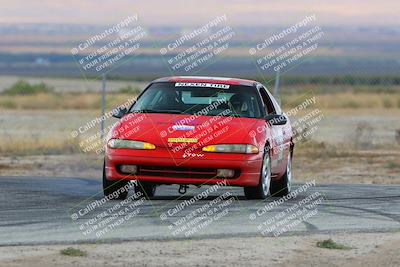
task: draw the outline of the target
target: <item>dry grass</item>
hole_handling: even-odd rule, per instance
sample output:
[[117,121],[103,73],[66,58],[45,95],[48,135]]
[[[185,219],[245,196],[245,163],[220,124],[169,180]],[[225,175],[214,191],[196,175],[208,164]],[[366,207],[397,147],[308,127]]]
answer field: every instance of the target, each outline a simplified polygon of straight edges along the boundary
[[[316,105],[321,108],[328,109],[344,109],[375,108],[383,108],[387,109],[392,108],[400,108],[400,94],[380,93],[360,93],[342,92],[340,93],[318,94],[316,96]],[[282,99],[283,107],[286,109],[292,108],[304,101],[306,97],[307,98],[314,96],[313,93],[308,93],[305,97],[297,93],[296,94],[282,95]]]
[[320,142],[309,140],[311,141],[296,143],[296,154],[303,157],[318,158],[335,158],[348,157],[356,155],[358,151],[348,148],[343,149],[337,146],[327,144],[324,142]]
[[316,244],[317,247],[322,248],[330,249],[343,250],[348,250],[352,248],[341,244],[339,244],[337,243],[331,239],[326,239],[328,240],[318,241]]
[[77,139],[54,139],[42,138],[24,139],[6,138],[2,138],[0,141],[0,155],[34,155],[47,154],[45,155],[54,154],[65,154],[78,152],[80,151],[78,141]]
[[[80,94],[74,93],[57,94],[51,93],[45,93],[47,94],[25,95],[10,96],[8,95],[0,95],[0,109],[16,109],[43,110],[78,109],[76,110],[89,109],[99,109],[101,106],[101,96],[97,93],[84,93]],[[108,94],[106,100],[107,108],[110,109],[124,103],[129,99],[136,98],[136,95],[126,94]]]
[[395,169],[400,170],[400,163],[398,162],[390,161],[386,163],[385,166],[386,168],[391,169]]
[[[31,109],[38,110],[75,109],[83,110],[99,109],[101,104],[101,96],[97,93],[43,93],[35,95],[22,95],[10,96],[0,94],[0,109]],[[400,108],[400,95],[388,93],[362,93],[340,92],[336,93],[316,94],[317,106],[324,109],[355,109],[372,108],[385,109]],[[306,99],[315,96],[311,91],[305,95],[301,93],[297,93],[285,94],[281,96],[282,101],[282,105],[285,110],[292,108],[301,103]],[[125,102],[129,99],[136,98],[137,94],[116,93],[112,93],[107,95],[106,101],[108,110]]]
[[86,257],[88,255],[87,252],[82,250],[70,247],[63,249],[59,252],[63,255],[73,257]]
[[[361,147],[361,148],[355,145],[345,144],[336,144],[336,145],[310,140],[311,141],[301,142],[297,143],[295,148],[296,154],[302,157],[323,159],[330,158],[344,158],[348,157],[361,158],[372,158],[376,157],[380,158],[384,155],[390,155],[399,154],[400,146],[393,143],[389,150],[386,144],[377,145],[365,149]],[[393,163],[387,168],[395,168],[399,166]]]

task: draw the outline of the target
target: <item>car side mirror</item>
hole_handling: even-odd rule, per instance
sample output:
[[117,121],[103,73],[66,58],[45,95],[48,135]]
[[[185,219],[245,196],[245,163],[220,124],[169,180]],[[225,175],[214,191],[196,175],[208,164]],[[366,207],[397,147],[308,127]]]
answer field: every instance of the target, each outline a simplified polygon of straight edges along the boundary
[[127,112],[127,108],[123,107],[124,108],[116,108],[112,110],[112,116],[119,119],[123,117]]
[[265,119],[270,125],[285,125],[287,122],[287,118],[283,115],[274,114],[270,114],[266,116]]

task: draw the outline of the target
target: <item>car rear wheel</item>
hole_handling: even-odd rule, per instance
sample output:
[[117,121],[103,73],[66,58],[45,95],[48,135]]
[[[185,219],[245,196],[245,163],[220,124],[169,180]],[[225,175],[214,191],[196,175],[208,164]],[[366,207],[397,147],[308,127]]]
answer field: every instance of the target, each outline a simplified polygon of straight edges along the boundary
[[244,192],[247,199],[264,199],[268,196],[270,191],[271,173],[271,162],[269,153],[266,150],[264,157],[263,156],[263,161],[260,173],[260,180],[258,185],[254,187],[244,187]]
[[112,199],[117,199],[122,200],[126,199],[126,198],[128,194],[128,190],[123,188],[127,185],[128,181],[124,180],[108,180],[106,176],[105,167],[105,163],[103,166],[103,190],[104,196],[108,196],[111,195],[110,198],[112,195]]
[[141,198],[142,197],[144,197],[147,199],[154,196],[155,194],[156,189],[156,185],[152,183],[148,182],[143,182],[137,181],[137,185],[135,187],[135,192],[141,192],[142,194]]
[[290,193],[292,185],[291,186],[292,180],[292,154],[289,150],[287,167],[285,173],[280,180],[271,182],[271,195],[273,196],[277,196],[279,197],[284,196]]

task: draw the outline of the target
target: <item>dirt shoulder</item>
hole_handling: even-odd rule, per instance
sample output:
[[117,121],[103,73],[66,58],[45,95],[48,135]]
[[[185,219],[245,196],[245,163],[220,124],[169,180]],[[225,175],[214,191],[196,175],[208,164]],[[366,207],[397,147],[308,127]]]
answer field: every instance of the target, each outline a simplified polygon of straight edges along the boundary
[[[156,241],[129,242],[113,244],[95,244],[36,246],[0,247],[0,266],[16,267],[21,266],[100,266],[225,266],[339,266],[400,266],[400,255],[397,251],[400,247],[400,232],[394,233],[345,234],[279,237],[275,238],[269,237],[233,238],[154,242]],[[349,250],[337,250],[316,247],[316,242],[331,238],[338,243],[351,247]],[[62,255],[59,251],[71,247],[87,252],[87,256],[77,257]]]

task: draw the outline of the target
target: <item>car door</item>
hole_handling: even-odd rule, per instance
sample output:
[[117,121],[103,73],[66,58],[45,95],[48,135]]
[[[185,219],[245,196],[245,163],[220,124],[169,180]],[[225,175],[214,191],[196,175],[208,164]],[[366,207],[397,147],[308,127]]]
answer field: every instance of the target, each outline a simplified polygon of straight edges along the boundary
[[[289,142],[286,136],[287,126],[288,122],[284,125],[270,125],[272,138],[271,151],[271,158],[272,178],[279,176],[283,174],[285,170],[287,162],[288,151],[289,151],[287,143]],[[265,87],[260,84],[258,88],[263,101],[266,115],[271,114],[283,115],[282,111],[280,107],[275,99],[269,92]],[[270,129],[267,126],[266,129]]]
[[277,113],[276,114],[282,115],[286,117],[287,123],[279,126],[281,128],[282,132],[282,142],[280,150],[281,152],[280,156],[281,154],[280,162],[282,170],[282,174],[286,171],[286,167],[287,163],[288,155],[291,151],[292,131],[292,130],[289,118],[284,114],[280,106],[276,100],[267,89],[267,92],[274,106],[275,110]]

